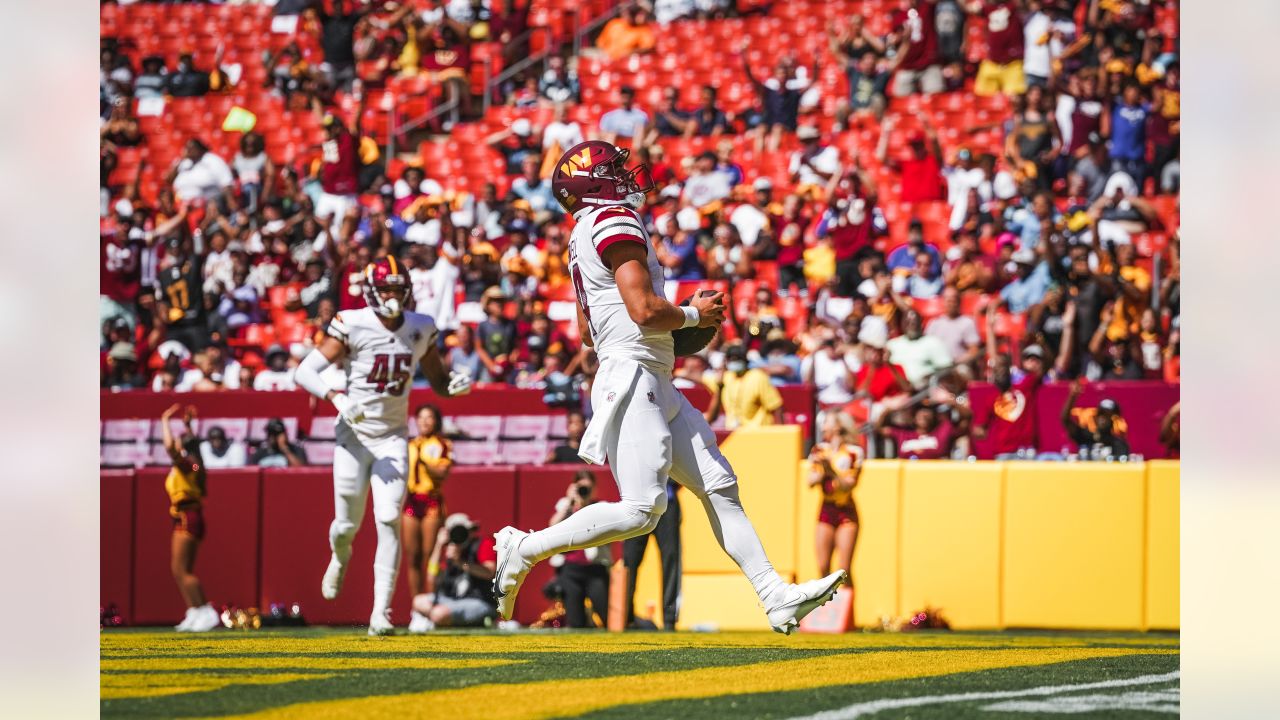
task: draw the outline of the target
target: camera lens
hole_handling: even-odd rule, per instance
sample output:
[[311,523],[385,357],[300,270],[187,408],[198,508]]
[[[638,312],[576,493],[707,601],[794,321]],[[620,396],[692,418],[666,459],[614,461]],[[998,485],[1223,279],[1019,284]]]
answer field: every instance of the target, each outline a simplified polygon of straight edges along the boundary
[[469,529],[460,525],[452,528],[449,532],[449,541],[454,544],[459,544],[463,543],[469,538],[470,534]]
[[586,485],[579,485],[577,488],[577,492],[580,497],[585,498],[589,497],[591,493],[591,488]]

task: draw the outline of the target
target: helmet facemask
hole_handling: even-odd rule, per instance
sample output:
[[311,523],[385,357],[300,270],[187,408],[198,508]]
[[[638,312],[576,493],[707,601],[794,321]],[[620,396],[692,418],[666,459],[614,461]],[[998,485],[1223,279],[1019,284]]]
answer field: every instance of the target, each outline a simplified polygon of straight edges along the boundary
[[630,152],[624,148],[619,150],[610,159],[591,168],[591,177],[613,182],[618,196],[623,197],[623,203],[635,209],[642,207],[645,201],[646,193],[654,189],[654,184],[648,165],[639,164],[631,168],[626,168],[626,162],[629,158]]
[[[383,283],[378,285],[366,284],[365,291],[366,301],[376,314],[385,318],[393,319],[402,315],[408,300],[408,287],[400,276],[388,276]],[[390,297],[384,298],[382,293],[388,290],[395,291]]]

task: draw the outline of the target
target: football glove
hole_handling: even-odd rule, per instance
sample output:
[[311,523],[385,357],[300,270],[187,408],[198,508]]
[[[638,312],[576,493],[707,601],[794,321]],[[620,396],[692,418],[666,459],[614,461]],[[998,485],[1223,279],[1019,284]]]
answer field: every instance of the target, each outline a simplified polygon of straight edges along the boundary
[[469,394],[472,389],[472,377],[468,374],[456,372],[451,372],[449,383],[447,390],[449,396],[454,397]]
[[345,393],[338,393],[333,396],[331,402],[338,411],[339,416],[349,425],[355,425],[361,422],[365,419],[365,415],[363,405],[350,399]]

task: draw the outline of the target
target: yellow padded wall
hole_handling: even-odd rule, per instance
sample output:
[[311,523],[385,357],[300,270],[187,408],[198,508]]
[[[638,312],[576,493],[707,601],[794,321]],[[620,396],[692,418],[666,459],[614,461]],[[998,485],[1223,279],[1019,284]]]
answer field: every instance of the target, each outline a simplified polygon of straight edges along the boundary
[[929,607],[939,609],[954,629],[993,628],[1000,627],[1000,554],[1003,463],[989,462],[961,463],[908,461],[902,466],[901,595],[898,607],[899,617]]
[[1178,461],[1157,460],[1148,462],[1147,520],[1146,613],[1147,626],[1152,629],[1178,629],[1180,625],[1180,474]]
[[[737,474],[743,506],[754,525],[774,566],[786,579],[795,573],[796,546],[795,517],[796,488],[801,447],[801,434],[799,426],[775,426],[763,428],[742,429],[734,432],[721,444],[721,449]],[[690,492],[682,489],[679,494],[683,516],[682,540],[684,552],[683,567],[686,574],[709,573],[739,573],[737,566],[721,549],[714,536],[701,501]]]
[[1055,628],[1138,629],[1143,627],[1145,468],[1142,464],[1008,462],[1006,476],[1003,619],[1006,627],[1051,627]]

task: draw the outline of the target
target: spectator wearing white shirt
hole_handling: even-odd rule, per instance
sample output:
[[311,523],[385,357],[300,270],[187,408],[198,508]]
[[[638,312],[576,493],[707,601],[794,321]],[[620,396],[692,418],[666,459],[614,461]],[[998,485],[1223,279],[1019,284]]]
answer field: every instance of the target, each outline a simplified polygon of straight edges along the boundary
[[219,426],[211,426],[206,433],[206,440],[201,443],[201,456],[207,469],[234,468],[244,467],[247,463],[246,449],[243,443],[229,441],[223,428]]
[[648,121],[648,115],[643,111],[634,107],[635,91],[631,86],[622,86],[619,91],[620,106],[606,113],[601,117],[599,129],[603,140],[615,144],[621,139],[631,140],[635,146],[639,146],[639,140],[643,137]]
[[193,357],[193,363],[197,366],[184,372],[174,388],[176,392],[206,391],[221,389],[240,389],[241,366],[236,360],[229,358],[221,345],[215,343],[210,345]]
[[552,121],[545,127],[542,137],[543,154],[558,158],[565,152],[585,140],[581,126],[575,121],[566,122],[567,116],[567,109],[565,103],[557,103],[554,107]]
[[984,202],[991,199],[991,186],[984,169],[975,164],[971,150],[962,147],[956,154],[956,164],[943,168],[943,175],[946,180],[948,189],[947,202],[951,209],[949,226],[952,231],[959,230],[964,224],[969,205],[969,190],[979,190],[979,196]]
[[184,202],[200,199],[212,201],[220,197],[225,191],[229,191],[234,183],[234,177],[230,167],[222,158],[209,151],[208,146],[198,139],[192,137],[184,147],[184,156],[171,168],[167,181],[171,183],[178,200]]
[[891,340],[887,344],[890,362],[901,367],[908,381],[918,390],[928,384],[929,379],[938,372],[953,365],[952,356],[941,339],[923,333],[922,320],[918,312],[911,310],[905,315],[905,334]]
[[693,170],[684,185],[683,196],[692,206],[701,210],[710,204],[728,197],[732,191],[729,175],[715,169],[716,159],[714,153],[708,151],[699,155],[695,161]]
[[277,344],[268,348],[265,357],[267,368],[255,376],[253,386],[254,391],[293,391],[296,387],[293,375],[293,370],[288,367],[289,354],[281,345]]
[[957,365],[966,365],[976,360],[980,352],[981,342],[977,326],[973,318],[961,313],[960,293],[956,288],[948,286],[942,294],[944,314],[929,321],[924,334],[940,339]]
[[729,216],[729,221],[737,230],[744,246],[750,248],[755,255],[759,256],[766,246],[756,247],[758,241],[762,240],[762,233],[766,236],[771,234],[771,221],[769,209],[772,199],[772,181],[766,177],[759,177],[753,183],[754,196],[752,201],[738,205]]
[[792,182],[800,186],[814,186],[819,189],[825,187],[830,180],[840,174],[841,168],[839,153],[835,147],[820,144],[820,131],[814,126],[806,125],[797,129],[797,138],[802,142],[802,148],[791,155],[789,167]]
[[435,246],[414,246],[405,258],[415,303],[415,311],[430,316],[441,330],[451,330],[457,327],[455,289],[460,272],[450,259],[439,254]]
[[842,406],[853,400],[854,369],[845,353],[840,347],[834,335],[828,335],[822,339],[818,350],[805,358],[801,365],[801,378],[804,383],[813,385],[817,392],[817,400],[820,410]]
[[1052,63],[1075,38],[1075,26],[1070,17],[1064,17],[1062,10],[1055,3],[1033,0],[1027,9],[1032,10],[1024,25],[1024,46],[1023,69],[1027,85],[1046,86],[1052,73]]

